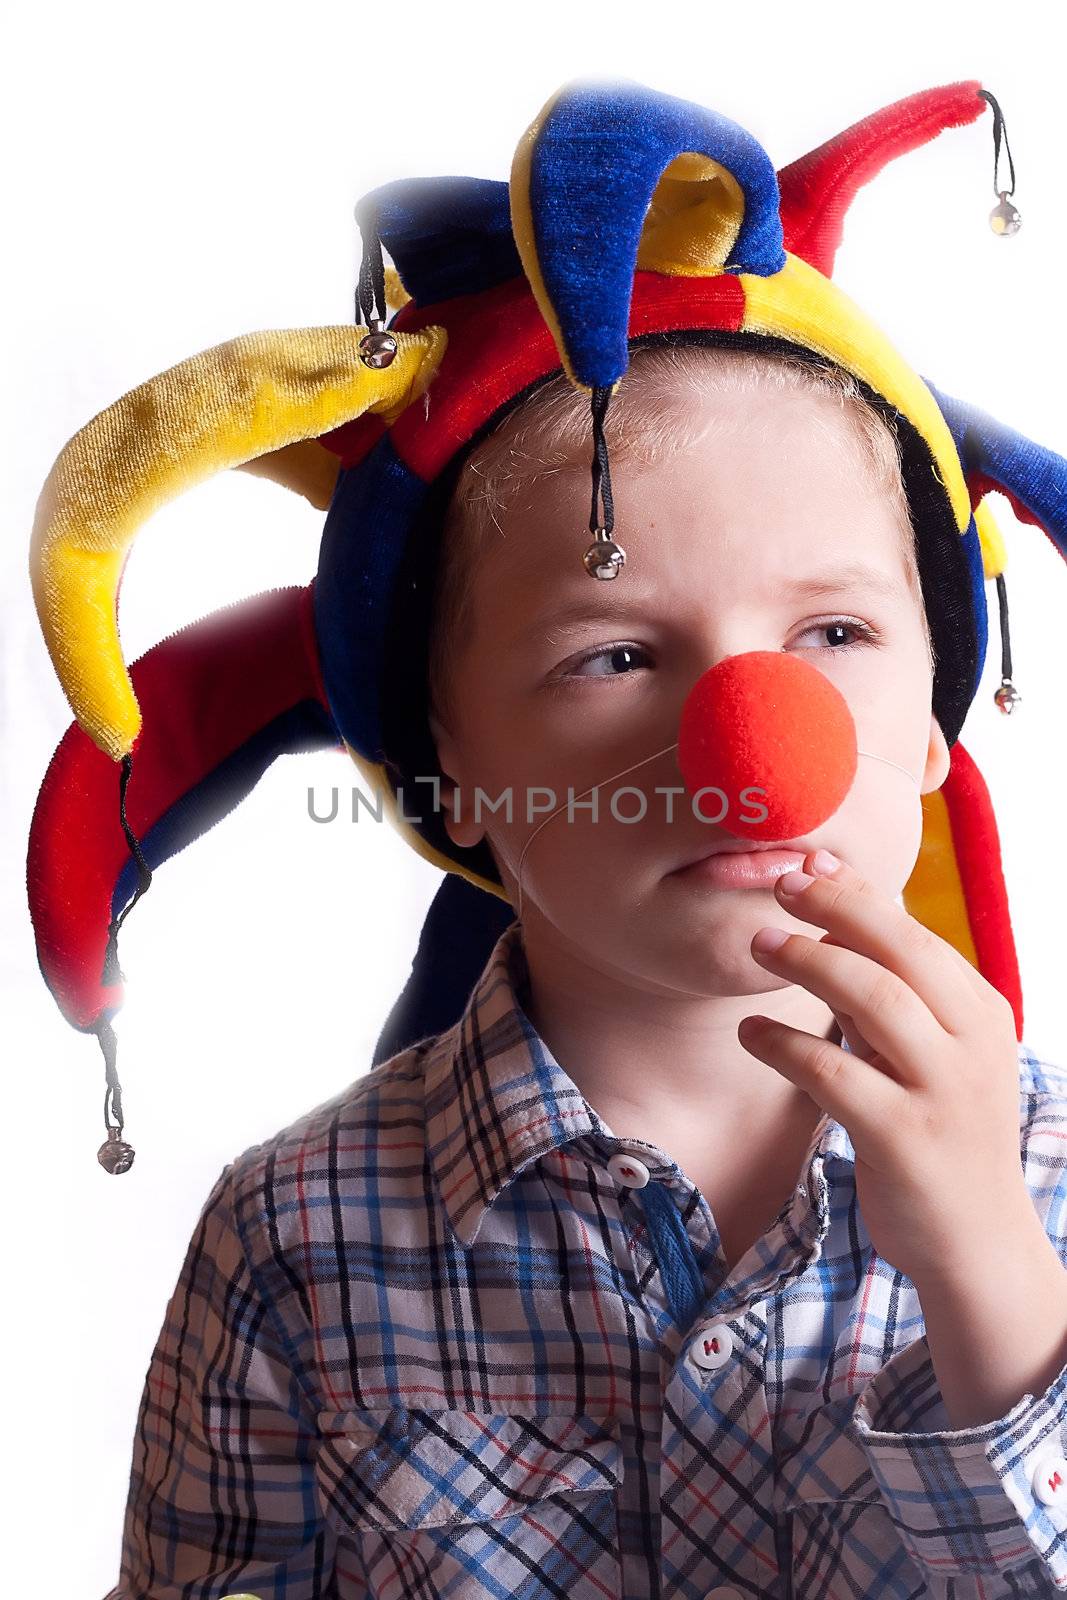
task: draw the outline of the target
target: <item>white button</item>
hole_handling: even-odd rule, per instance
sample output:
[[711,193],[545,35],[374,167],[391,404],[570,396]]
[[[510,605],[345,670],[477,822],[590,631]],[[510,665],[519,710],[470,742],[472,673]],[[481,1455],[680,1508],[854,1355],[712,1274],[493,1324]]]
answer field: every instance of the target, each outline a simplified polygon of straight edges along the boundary
[[728,1326],[722,1322],[711,1324],[700,1330],[689,1347],[689,1354],[694,1364],[703,1369],[711,1370],[721,1367],[730,1358],[733,1348],[733,1336]]
[[624,1152],[618,1152],[610,1157],[607,1163],[607,1169],[613,1178],[621,1185],[640,1189],[647,1185],[650,1179],[649,1169],[636,1157]]
[[719,1586],[709,1593],[707,1600],[742,1600],[741,1593],[731,1586]]
[[1051,1454],[1042,1458],[1034,1472],[1032,1479],[1032,1484],[1038,1499],[1045,1505],[1067,1506],[1067,1460],[1062,1455]]

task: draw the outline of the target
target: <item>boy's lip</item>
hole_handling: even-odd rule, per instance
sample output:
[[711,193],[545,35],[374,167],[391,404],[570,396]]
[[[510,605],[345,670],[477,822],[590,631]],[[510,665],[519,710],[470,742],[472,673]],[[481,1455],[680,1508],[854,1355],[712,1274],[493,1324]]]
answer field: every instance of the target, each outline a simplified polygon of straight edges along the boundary
[[777,850],[790,850],[805,855],[819,848],[817,844],[804,838],[800,838],[777,841],[762,841],[727,836],[705,845],[671,869],[672,873],[679,872],[713,855],[727,853],[733,854]]

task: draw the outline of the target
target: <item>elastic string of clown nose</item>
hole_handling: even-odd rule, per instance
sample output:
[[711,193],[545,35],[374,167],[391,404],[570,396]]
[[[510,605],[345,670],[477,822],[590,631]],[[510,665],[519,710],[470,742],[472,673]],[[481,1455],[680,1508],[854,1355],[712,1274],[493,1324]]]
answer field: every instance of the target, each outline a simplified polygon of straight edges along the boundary
[[[580,795],[563,803],[542,820],[529,836],[522,849],[517,866],[518,900],[516,915],[521,921],[523,909],[523,873],[525,857],[534,839],[544,826],[562,811],[604,786],[669,752],[678,748],[678,740],[670,745],[592,786]],[[904,774],[919,788],[919,780],[906,768],[884,756],[857,748],[857,754],[881,761]]]

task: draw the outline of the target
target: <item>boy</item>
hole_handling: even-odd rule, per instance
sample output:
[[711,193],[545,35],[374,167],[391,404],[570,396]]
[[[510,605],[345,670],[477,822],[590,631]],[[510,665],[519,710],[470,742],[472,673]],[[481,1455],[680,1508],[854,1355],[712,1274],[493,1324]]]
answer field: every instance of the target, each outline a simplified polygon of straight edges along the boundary
[[[327,340],[281,343],[261,407],[239,350],[155,389],[230,425],[183,442],[201,470],[226,446],[292,486],[323,481],[314,441],[340,456],[311,611],[292,612],[316,654],[242,720],[241,759],[336,736],[390,781],[439,769],[446,805],[418,834],[431,854],[519,907],[459,1014],[226,1167],[207,1198],[152,1357],[136,1431],[117,1600],[348,1599],[366,1595],[665,1596],[1055,1593],[1067,1580],[1058,1508],[1067,1487],[1067,1274],[1049,1170],[1060,1171],[1067,1083],[1019,1042],[1008,951],[977,916],[949,941],[910,915],[898,895],[935,836],[920,796],[937,796],[982,666],[985,556],[999,575],[994,538],[977,502],[994,483],[1059,540],[1067,463],[933,392],[829,283],[836,220],[883,136],[895,154],[992,100],[970,82],[912,97],[776,175],[756,141],[722,117],[631,86],[567,86],[521,140],[509,187],[441,179],[442,194],[386,193],[377,224],[414,297],[387,331],[378,235],[360,277],[364,367],[400,373],[396,388],[324,358]],[[763,865],[683,806],[623,824],[612,809],[531,825],[527,790],[583,791],[633,767],[650,802],[678,778],[669,738],[690,688],[711,663],[760,652],[797,654],[834,682],[870,756],[832,817]],[[166,648],[136,680],[148,713],[136,756],[107,586],[56,517],[43,519],[40,591],[58,666],[79,662],[77,583],[91,581],[110,674],[72,687],[81,723],[122,770],[121,823],[141,876],[173,849],[172,810],[190,810],[150,739],[182,699]],[[513,443],[513,402],[528,394],[534,446],[545,443],[545,384],[559,368],[592,399],[594,541],[577,567],[574,451],[506,510],[501,541],[471,540],[463,490],[431,559],[432,496],[483,440]],[[214,671],[194,629],[198,727],[234,683],[262,687],[244,642]],[[51,776],[30,883],[62,850]],[[88,993],[83,1026],[97,1020],[114,1088],[109,1011]],[[132,534],[120,518],[94,531],[93,550],[122,551]],[[479,816],[471,796],[514,794],[519,814]],[[617,459],[622,550],[614,541],[608,446]],[[967,874],[949,835],[945,904]],[[108,889],[113,912],[133,892],[130,862]],[[430,387],[401,368],[416,357],[441,366]],[[303,423],[269,421],[298,394]],[[629,426],[631,398],[661,419]]]
[[[952,1516],[973,1515],[968,1551],[990,1544],[979,1582],[996,1591],[997,1533],[1012,1503],[969,1463],[981,1431],[948,1417],[922,1334],[924,1305],[915,1284],[871,1245],[848,1132],[776,1066],[774,1046],[741,1044],[736,1031],[755,1003],[803,1037],[837,1039],[834,1009],[786,966],[758,962],[752,941],[759,928],[811,929],[766,886],[722,891],[678,869],[728,838],[681,810],[669,826],[651,805],[640,824],[558,818],[527,860],[523,921],[505,931],[459,1025],[409,1048],[229,1167],[210,1199],[160,1337],[139,1423],[119,1594],[163,1596],[239,1588],[261,1595],[533,1594],[783,1593],[834,1573],[839,1592],[924,1592],[894,1517],[914,1526],[907,1470],[922,1482],[925,1451],[937,1457]],[[553,620],[587,581],[564,573],[578,460],[507,500],[498,538],[473,542],[453,513],[449,559],[469,585],[462,631],[442,617],[435,655],[451,665],[434,714],[449,834],[465,848],[487,833],[511,893],[528,820],[475,821],[470,796],[584,787],[662,744],[691,681],[723,652],[796,650],[831,676],[852,707],[864,743],[918,772],[925,793],[945,779],[948,751],[930,707],[931,656],[904,502],[871,467],[851,401],[799,370],[770,383],[770,358],[689,349],[635,352],[615,442],[635,583],[608,624],[590,613],[563,642]],[[982,1219],[989,1268],[1048,1288],[1042,1320],[1023,1302],[1023,1340],[995,1350],[1003,1404],[1066,1382],[1067,1278],[1020,1180]],[[879,765],[862,766],[846,802],[802,850],[832,849],[883,913],[911,872],[922,826],[916,794]],[[1064,1077],[1022,1048],[1007,1129],[1017,1136],[1022,1088],[1034,1198],[1047,1206],[1038,1152],[1063,1124]],[[699,441],[632,468],[621,451],[642,445],[630,404],[656,403]],[[861,1395],[883,1454],[871,1460],[847,1422]],[[1016,1061],[1014,1038],[994,1003],[974,1017]],[[643,769],[646,794],[678,778],[670,756]],[[1011,1574],[1053,1592],[1035,1557]],[[923,1550],[958,1538],[946,1513]],[[681,566],[667,530],[689,532]],[[742,361],[747,384],[715,384]],[[817,599],[793,587],[822,573]],[[510,451],[511,420],[491,445]]]

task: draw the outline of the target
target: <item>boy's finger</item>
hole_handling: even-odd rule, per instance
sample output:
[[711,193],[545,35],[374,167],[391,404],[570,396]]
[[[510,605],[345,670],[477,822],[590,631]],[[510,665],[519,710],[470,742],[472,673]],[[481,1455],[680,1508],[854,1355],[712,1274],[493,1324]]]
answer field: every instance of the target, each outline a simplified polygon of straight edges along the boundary
[[856,1025],[854,1018],[846,1012],[838,1010],[834,1013],[838,1024],[851,1052],[867,1062],[875,1053],[872,1046],[863,1038]]
[[888,1074],[843,1051],[839,1046],[774,1019],[762,1017],[741,1020],[738,1036],[745,1049],[807,1093],[814,1102],[846,1128],[854,1144],[875,1152],[885,1148],[887,1131],[899,1127],[907,1087]]
[[758,932],[752,941],[752,956],[766,969],[785,976],[825,1002],[836,1014],[843,1013],[852,1018],[891,1076],[904,1085],[919,1085],[926,1083],[930,1061],[943,1059],[946,1032],[924,1001],[904,979],[870,957],[843,944],[816,939],[804,933],[786,935],[776,949],[765,951]]
[[818,858],[827,852],[814,852],[805,857],[804,870],[814,880],[797,894],[788,893],[790,873],[777,880],[774,889],[780,904],[794,916],[826,929],[836,942],[873,959],[901,978],[920,998],[946,1030],[961,1034],[974,1027],[976,1002],[988,985],[959,951],[931,931],[849,865],[832,857],[833,871],[820,872]]

